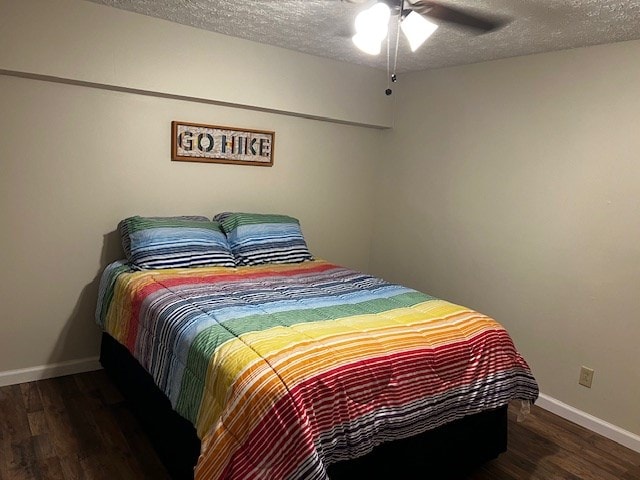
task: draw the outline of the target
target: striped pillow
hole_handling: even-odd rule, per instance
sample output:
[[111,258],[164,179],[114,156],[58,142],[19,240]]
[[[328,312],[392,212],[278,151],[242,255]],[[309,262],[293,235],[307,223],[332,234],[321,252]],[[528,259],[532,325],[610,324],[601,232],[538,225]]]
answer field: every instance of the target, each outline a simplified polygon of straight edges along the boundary
[[296,263],[314,259],[307,247],[297,219],[283,215],[240,213],[227,213],[217,214],[213,219],[219,222],[226,235],[237,263],[241,265],[256,265],[268,263]]
[[145,269],[157,269],[187,267],[218,266],[232,267],[236,264],[225,236],[217,222],[210,221],[205,217],[145,217],[135,216],[122,220],[118,226],[122,240],[123,248],[129,262],[135,266]]

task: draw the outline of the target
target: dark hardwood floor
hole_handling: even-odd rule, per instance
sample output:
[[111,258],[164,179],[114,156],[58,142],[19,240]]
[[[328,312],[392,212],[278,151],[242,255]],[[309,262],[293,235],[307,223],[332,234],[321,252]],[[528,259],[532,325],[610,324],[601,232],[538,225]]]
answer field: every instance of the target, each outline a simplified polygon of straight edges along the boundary
[[[0,480],[33,479],[143,479],[166,480],[168,476],[116,388],[111,383],[103,370],[0,388]],[[532,413],[522,422],[516,422],[517,405],[511,405],[509,415],[509,451],[479,469],[466,480],[587,480],[640,480],[640,453],[634,452],[537,407],[532,407]]]

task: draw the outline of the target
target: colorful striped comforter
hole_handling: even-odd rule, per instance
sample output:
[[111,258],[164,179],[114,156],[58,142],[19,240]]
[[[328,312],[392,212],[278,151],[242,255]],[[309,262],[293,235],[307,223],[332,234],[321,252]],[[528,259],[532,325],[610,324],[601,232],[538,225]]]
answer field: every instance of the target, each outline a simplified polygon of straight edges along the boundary
[[102,277],[96,320],[107,333],[126,346],[170,399],[174,409],[195,425],[203,445],[195,479],[327,479],[327,465],[369,453],[379,443],[411,436],[474,413],[504,405],[512,399],[536,400],[538,386],[505,330],[495,320],[474,311],[380,279],[322,261],[313,261],[300,264],[228,268],[216,267],[134,271],[121,261],[108,266]]

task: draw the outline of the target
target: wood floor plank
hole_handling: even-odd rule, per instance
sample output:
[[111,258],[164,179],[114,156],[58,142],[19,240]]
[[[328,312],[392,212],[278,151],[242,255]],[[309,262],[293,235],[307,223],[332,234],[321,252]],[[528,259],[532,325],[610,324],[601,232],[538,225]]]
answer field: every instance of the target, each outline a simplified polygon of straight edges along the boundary
[[631,469],[623,475],[620,479],[621,480],[639,480],[640,478],[640,466],[638,466]]
[[62,473],[65,480],[85,480],[85,476],[82,470],[78,456],[73,454],[63,456],[59,457],[58,456],[60,464]]
[[[157,457],[150,443],[118,391],[103,370],[0,388],[0,480],[169,480],[169,476]],[[479,468],[463,480],[640,480],[640,454],[535,406],[523,422],[517,422],[518,404],[509,407],[509,430],[508,451]]]
[[[50,464],[49,460],[58,458],[56,450],[54,446],[54,442],[52,441],[51,436],[47,429],[47,431],[33,437],[32,436],[33,441],[34,449],[36,457],[39,463],[46,464]],[[59,466],[59,460],[58,463]]]
[[23,402],[25,406],[27,413],[32,413],[38,411],[42,411],[43,408],[39,390],[36,382],[27,382],[19,385],[22,394]]
[[10,460],[8,463],[8,479],[20,479],[25,478],[33,480],[43,479],[36,461],[36,456],[32,440],[31,438],[11,442],[11,447],[9,451],[5,452]]
[[31,478],[36,479],[40,478],[35,465],[35,452],[25,406],[19,384],[6,387],[3,387],[0,397],[0,407],[2,414],[0,425],[2,429],[2,450],[0,472],[9,479],[18,478]]
[[41,473],[43,479],[50,480],[65,480],[61,465],[59,459],[56,457],[52,457],[39,460],[38,466]]
[[36,436],[46,432],[47,430],[46,420],[46,416],[44,410],[38,410],[40,411],[28,412],[27,410],[27,419],[29,426],[30,431],[32,436]]

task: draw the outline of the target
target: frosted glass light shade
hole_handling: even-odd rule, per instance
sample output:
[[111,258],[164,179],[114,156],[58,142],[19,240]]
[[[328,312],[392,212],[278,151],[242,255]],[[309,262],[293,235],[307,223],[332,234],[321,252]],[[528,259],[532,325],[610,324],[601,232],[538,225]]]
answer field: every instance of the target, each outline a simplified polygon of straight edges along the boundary
[[382,40],[376,37],[360,33],[356,33],[352,38],[353,43],[361,50],[366,53],[372,55],[378,55],[381,51]]
[[403,20],[401,24],[401,29],[409,42],[412,52],[415,52],[424,42],[427,38],[433,34],[438,27],[437,25],[429,21],[423,16],[412,10]]
[[352,38],[354,44],[364,52],[373,55],[380,54],[382,41],[386,38],[388,31],[388,24],[390,16],[390,8],[384,3],[377,3],[368,9],[362,11],[356,16],[355,23],[356,34]]

